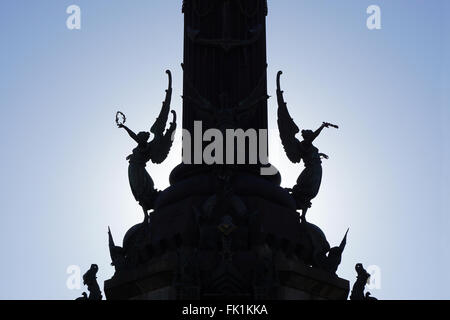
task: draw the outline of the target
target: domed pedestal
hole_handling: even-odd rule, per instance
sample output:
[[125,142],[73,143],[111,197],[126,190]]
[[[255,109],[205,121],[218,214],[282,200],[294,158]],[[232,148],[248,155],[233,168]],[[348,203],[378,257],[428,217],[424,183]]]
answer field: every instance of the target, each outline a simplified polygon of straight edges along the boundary
[[104,289],[107,299],[224,299],[228,298],[249,300],[268,299],[347,299],[350,283],[327,270],[326,255],[330,248],[325,237],[319,228],[309,223],[300,223],[292,197],[276,183],[261,176],[231,172],[197,174],[179,181],[162,193],[151,216],[149,225],[137,225],[128,232],[124,240],[120,267],[116,263],[116,272],[112,279],[106,281]]

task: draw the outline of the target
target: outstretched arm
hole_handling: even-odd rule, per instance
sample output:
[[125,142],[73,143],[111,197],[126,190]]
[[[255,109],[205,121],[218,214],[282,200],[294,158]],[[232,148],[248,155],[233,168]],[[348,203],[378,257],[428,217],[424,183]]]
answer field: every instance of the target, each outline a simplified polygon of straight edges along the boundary
[[323,122],[323,124],[314,132],[312,136],[309,140],[310,141],[307,141],[312,143],[320,134],[324,128],[329,128],[330,126],[334,128],[338,129],[339,127],[333,124],[327,122]]
[[137,136],[133,131],[123,124],[119,124],[118,127],[121,128],[125,129],[127,133],[128,133],[130,137],[138,143],[139,143]]
[[323,123],[313,134],[309,140],[308,138],[308,142],[312,143],[320,134],[325,127],[327,127],[325,123]]

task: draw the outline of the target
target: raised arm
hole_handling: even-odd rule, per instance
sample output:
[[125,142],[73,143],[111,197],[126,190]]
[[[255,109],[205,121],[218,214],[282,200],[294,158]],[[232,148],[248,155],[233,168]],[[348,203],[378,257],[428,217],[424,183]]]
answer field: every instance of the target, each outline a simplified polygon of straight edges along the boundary
[[130,137],[138,143],[139,143],[137,135],[130,129],[126,126],[123,124],[118,125],[119,128],[121,128],[125,129],[127,133],[128,133]]
[[309,137],[308,142],[312,143],[320,134],[325,127],[327,127],[325,123],[324,123],[315,131],[314,131],[310,138]]
[[320,134],[324,128],[327,128],[332,127],[337,129],[339,128],[338,126],[327,122],[323,122],[323,124],[314,132],[313,133],[310,139],[307,141],[312,143]]

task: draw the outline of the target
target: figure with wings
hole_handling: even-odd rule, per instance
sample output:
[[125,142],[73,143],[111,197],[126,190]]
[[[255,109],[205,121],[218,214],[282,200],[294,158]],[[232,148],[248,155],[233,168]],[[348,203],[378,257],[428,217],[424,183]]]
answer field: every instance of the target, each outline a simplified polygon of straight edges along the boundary
[[[154,183],[152,179],[145,168],[148,161],[158,164],[162,163],[167,157],[173,142],[173,138],[176,128],[176,113],[172,109],[173,119],[167,131],[165,129],[170,109],[172,90],[172,79],[170,71],[166,71],[169,78],[169,84],[166,93],[166,97],[159,115],[149,132],[140,132],[136,134],[130,129],[122,123],[117,122],[118,127],[125,129],[131,138],[137,143],[137,147],[133,151],[126,159],[129,160],[129,165],[128,172],[130,187],[135,198],[139,203],[143,209],[146,222],[148,219],[148,210],[153,209],[158,192],[154,187]],[[153,140],[148,142],[151,132],[154,136]]]
[[322,158],[328,159],[327,155],[319,152],[319,150],[312,144],[320,134],[324,128],[330,128],[328,127],[338,128],[338,126],[325,122],[315,131],[309,130],[302,130],[301,133],[303,139],[301,142],[294,136],[300,131],[288,112],[287,105],[283,97],[283,92],[280,87],[280,77],[282,73],[280,70],[277,75],[277,91],[278,113],[278,124],[281,140],[287,156],[291,162],[298,163],[303,160],[305,168],[298,178],[297,183],[290,191],[297,203],[297,208],[302,211],[302,221],[306,221],[305,219],[307,210],[311,207],[311,200],[317,196],[320,188],[322,177]]

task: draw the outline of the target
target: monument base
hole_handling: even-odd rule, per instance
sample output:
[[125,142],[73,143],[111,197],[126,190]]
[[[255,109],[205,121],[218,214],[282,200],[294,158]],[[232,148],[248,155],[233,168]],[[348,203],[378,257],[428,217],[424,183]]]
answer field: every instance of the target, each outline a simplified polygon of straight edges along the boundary
[[271,288],[255,286],[252,291],[231,296],[205,292],[198,286],[178,286],[176,282],[177,264],[178,258],[176,254],[169,254],[148,264],[121,274],[116,274],[112,279],[105,281],[104,288],[107,300],[224,300],[228,299],[255,300],[263,300],[267,299],[278,300],[346,300],[349,293],[349,281],[327,273],[319,269],[307,266],[299,261],[291,261],[281,256],[276,259],[276,266],[278,283]]

